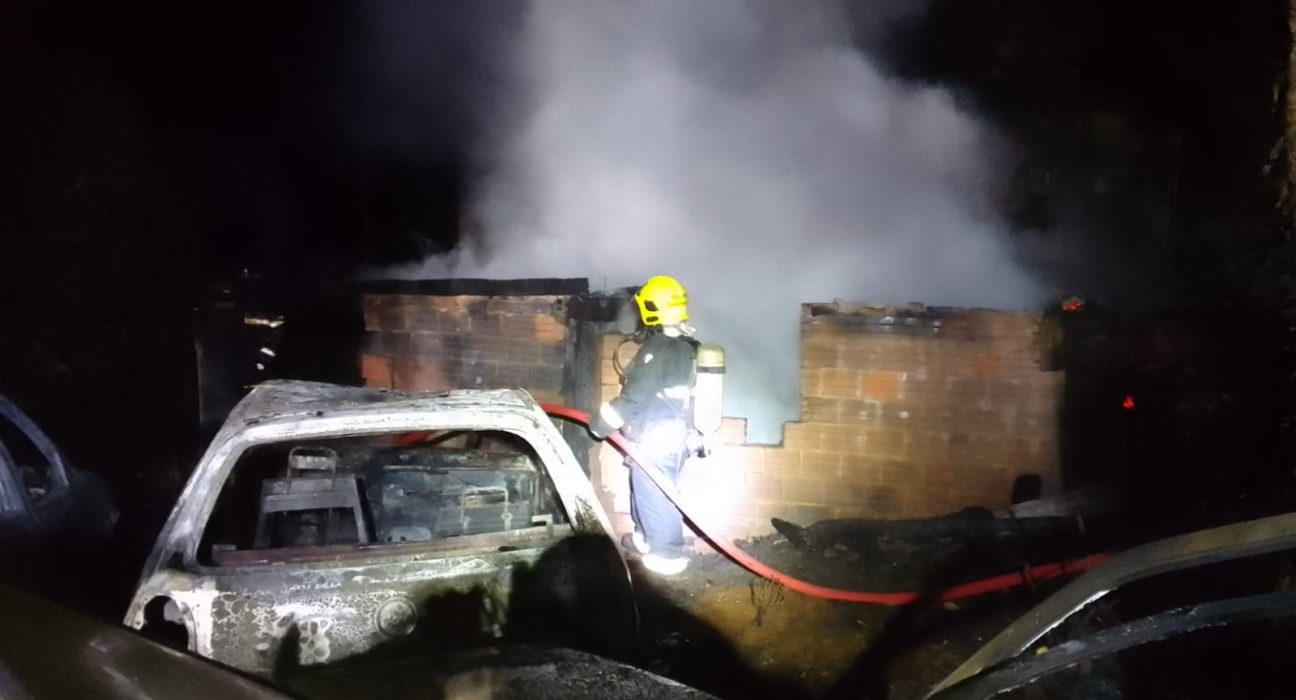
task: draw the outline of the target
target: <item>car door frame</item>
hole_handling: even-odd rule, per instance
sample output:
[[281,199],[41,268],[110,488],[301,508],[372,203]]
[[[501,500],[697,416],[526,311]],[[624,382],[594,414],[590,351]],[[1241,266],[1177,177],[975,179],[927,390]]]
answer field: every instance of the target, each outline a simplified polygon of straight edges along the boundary
[[67,465],[61,451],[36,423],[17,404],[0,394],[0,420],[6,420],[27,438],[48,463],[50,491],[36,501],[31,498],[23,481],[16,462],[7,446],[0,442],[0,496],[0,513],[8,513],[18,510],[21,501],[21,508],[32,527],[39,528],[47,524],[41,516],[41,512],[47,504],[55,503],[61,498],[66,498],[71,488]]
[[394,434],[432,430],[500,430],[517,435],[535,449],[538,468],[548,476],[574,531],[601,534],[611,541],[613,530],[589,480],[556,430],[546,431],[541,423],[551,420],[533,404],[528,408],[458,411],[426,411],[406,406],[393,406],[391,410],[338,411],[320,416],[291,416],[249,425],[228,423],[219,432],[183,490],[144,567],[124,624],[139,629],[145,624],[145,607],[156,597],[168,597],[178,605],[178,613],[188,633],[190,651],[209,658],[215,657],[211,608],[218,591],[214,581],[233,572],[230,568],[205,564],[200,560],[199,545],[221,492],[242,455],[254,446],[291,441],[378,434]]

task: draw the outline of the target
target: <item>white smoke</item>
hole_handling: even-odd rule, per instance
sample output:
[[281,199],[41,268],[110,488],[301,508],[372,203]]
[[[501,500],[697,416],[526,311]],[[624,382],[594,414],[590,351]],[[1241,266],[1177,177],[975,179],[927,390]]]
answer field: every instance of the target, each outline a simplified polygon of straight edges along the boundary
[[[798,418],[798,307],[801,302],[834,300],[1002,307],[1034,306],[1041,298],[1037,286],[1015,263],[991,205],[997,148],[988,130],[937,86],[905,84],[885,76],[851,45],[846,11],[834,3],[716,0],[590,2],[547,0],[532,5],[516,56],[521,85],[514,103],[499,105],[501,126],[477,160],[486,173],[472,192],[470,227],[481,235],[453,254],[393,273],[405,277],[583,277],[613,287],[637,285],[653,274],[670,274],[686,284],[699,337],[726,345],[730,364],[728,413],[748,416],[753,440],[778,441],[782,421]],[[891,15],[895,2],[875,0],[881,18]],[[870,17],[856,7],[855,22]]]

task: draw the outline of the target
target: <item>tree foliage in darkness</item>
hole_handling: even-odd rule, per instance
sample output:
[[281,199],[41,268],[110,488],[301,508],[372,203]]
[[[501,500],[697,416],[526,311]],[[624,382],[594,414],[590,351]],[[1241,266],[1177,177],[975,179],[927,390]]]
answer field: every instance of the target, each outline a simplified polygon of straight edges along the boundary
[[[1177,320],[1211,351],[1192,361],[1187,352],[1169,382],[1180,384],[1181,400],[1190,386],[1210,405],[1230,407],[1227,420],[1216,414],[1202,427],[1219,435],[1214,450],[1193,449],[1200,442],[1167,440],[1147,458],[1171,462],[1186,475],[1197,471],[1236,475],[1254,490],[1290,485],[1296,446],[1296,384],[1296,258],[1291,233],[1296,204],[1285,192],[1296,191],[1296,149],[1280,147],[1296,141],[1296,100],[1288,89],[1296,70],[1290,35],[1296,16],[1286,0],[1266,0],[1228,7],[1163,0],[1134,3],[1104,0],[1082,3],[1039,3],[1028,0],[934,1],[925,15],[892,35],[893,70],[909,79],[952,85],[968,106],[986,114],[1019,144],[1018,164],[1002,206],[1025,244],[1062,230],[1081,231],[1087,243],[1100,242],[1109,259],[1098,278],[1120,291],[1111,300],[1126,312],[1141,309],[1152,318]],[[1187,425],[1197,418],[1176,416]]]

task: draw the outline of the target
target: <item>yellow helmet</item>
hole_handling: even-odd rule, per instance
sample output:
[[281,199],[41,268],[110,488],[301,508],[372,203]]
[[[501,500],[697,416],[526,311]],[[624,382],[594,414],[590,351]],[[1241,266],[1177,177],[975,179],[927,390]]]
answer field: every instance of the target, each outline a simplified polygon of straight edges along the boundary
[[644,325],[649,326],[673,325],[686,322],[689,318],[687,307],[687,295],[681,283],[669,276],[654,276],[648,280],[634,296]]

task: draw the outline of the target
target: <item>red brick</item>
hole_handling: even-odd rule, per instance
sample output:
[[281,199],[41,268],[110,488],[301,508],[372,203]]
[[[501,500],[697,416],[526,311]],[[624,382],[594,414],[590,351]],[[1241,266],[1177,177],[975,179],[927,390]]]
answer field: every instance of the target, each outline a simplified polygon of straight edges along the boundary
[[801,460],[800,475],[819,478],[837,478],[841,473],[842,458],[839,453],[811,450],[801,452]]
[[[410,309],[421,304],[418,295],[366,295],[364,302],[366,314],[375,313],[382,320],[384,329],[401,329],[399,319],[409,314]],[[392,323],[392,319],[397,319],[397,323]]]
[[746,499],[765,501],[779,501],[784,498],[785,477],[766,474],[746,474]]
[[976,353],[969,359],[969,371],[971,375],[983,377],[1002,377],[1005,372],[1005,358],[1000,355],[989,353]]
[[860,394],[860,373],[856,371],[837,368],[828,368],[819,370],[819,388],[818,395],[826,397],[845,398],[858,398]]
[[877,485],[850,480],[839,480],[829,484],[825,493],[824,504],[836,507],[842,507],[863,508],[869,493]]
[[498,332],[501,337],[509,339],[524,339],[533,342],[535,331],[535,317],[523,315],[501,315],[488,320],[498,324]]
[[444,374],[439,363],[406,358],[400,358],[393,363],[392,375],[394,388],[407,391],[443,391],[449,389],[456,388]]
[[540,348],[537,344],[495,343],[489,352],[484,354],[499,360],[520,364],[536,364],[540,362]]
[[946,488],[953,487],[959,484],[966,484],[967,480],[959,477],[958,470],[954,464],[949,462],[935,462],[926,464],[921,467],[921,482],[929,486]]
[[839,413],[837,404],[839,400],[822,398],[810,396],[803,396],[801,400],[800,419],[806,422],[837,422]]
[[486,298],[484,305],[480,301],[483,297],[466,297],[477,302],[475,306],[479,313],[504,315],[508,314],[525,315],[552,315],[564,298],[554,295],[529,295],[525,296],[498,296]]
[[532,337],[539,342],[559,342],[565,340],[567,332],[566,325],[551,316],[537,315],[532,320]]
[[919,513],[923,515],[938,515],[946,513],[953,509],[958,495],[947,488],[916,485],[907,485],[906,490],[907,494],[906,509],[911,512]]
[[1002,458],[1005,453],[999,440],[993,434],[964,432],[953,434],[950,439],[949,445],[950,461],[961,464],[977,464],[986,465],[995,463]]
[[367,295],[363,300],[366,329],[373,331],[408,331],[441,328],[454,323],[454,317],[466,320],[466,316],[459,308],[459,303],[453,298],[416,295]]
[[865,446],[863,438],[866,428],[860,425],[846,424],[823,424],[818,426],[822,437],[822,450],[846,454],[852,454],[862,452]]
[[767,447],[768,448],[758,448],[761,454],[762,471],[771,474],[799,474],[801,465],[801,451],[795,449]]
[[843,477],[850,480],[864,482],[881,483],[885,480],[884,460],[858,455],[846,455],[841,457],[840,471]]
[[829,326],[809,324],[802,326],[802,333],[801,338],[803,347],[809,349],[835,349],[839,347],[844,334],[838,329]]
[[809,525],[832,518],[832,509],[825,506],[796,504],[791,517],[791,521],[804,525]]
[[540,389],[533,389],[528,391],[538,403],[543,403],[564,404],[564,398],[560,391]]
[[904,429],[880,428],[864,428],[860,440],[862,452],[870,456],[881,457],[900,456],[904,454],[906,441]]
[[817,424],[799,423],[789,423],[785,425],[783,447],[794,450],[813,449],[821,449],[823,445],[823,436]]
[[885,401],[895,401],[899,396],[901,381],[901,373],[891,372],[868,371],[863,373],[860,382],[859,393],[862,398]]
[[392,363],[391,358],[363,353],[361,357],[361,373],[367,387],[384,388],[393,388]]
[[457,314],[467,314],[473,302],[477,297],[467,296],[435,296],[407,295],[405,298],[413,303],[419,303],[425,307],[440,313]]
[[[726,419],[714,459],[695,463],[709,469],[722,469],[756,484],[758,492],[721,516],[735,528],[768,530],[768,516],[774,512],[810,517],[828,513],[871,513],[888,517],[942,512],[958,505],[1006,500],[1013,474],[1034,472],[1055,479],[1057,413],[1063,386],[1063,374],[1038,372],[1034,342],[1035,315],[997,312],[950,312],[938,336],[872,333],[867,321],[879,312],[841,304],[840,316],[802,316],[801,372],[802,422],[787,424],[783,447],[745,446],[739,419]],[[431,298],[391,296],[365,300],[365,321],[370,330],[383,329],[360,362],[367,384],[382,376],[382,358],[414,358],[413,362],[388,361],[389,383],[409,382],[415,388],[443,388],[437,385],[474,386],[476,377],[556,393],[569,334],[553,299],[456,297]],[[600,399],[611,398],[619,389],[609,356],[617,349],[627,364],[638,347],[615,336],[600,338]],[[599,453],[612,475],[625,473],[617,456]]]
[[541,388],[560,390],[562,386],[563,371],[561,367],[540,365],[532,365],[528,367],[523,365],[518,367],[526,371],[524,382],[528,386],[534,386]]
[[802,418],[804,422],[827,423],[871,423],[879,418],[879,403],[853,399],[806,397],[802,401]]
[[389,313],[391,303],[389,295],[372,295],[368,294],[363,296],[362,302],[365,330],[371,332],[375,332],[396,330]]
[[902,459],[888,459],[883,461],[883,472],[885,484],[916,484],[921,482],[923,465]]
[[820,370],[816,369],[803,369],[800,373],[800,390],[802,396],[819,396],[822,392],[822,388],[820,382]]
[[800,366],[807,369],[835,368],[843,365],[843,354],[839,349],[830,347],[814,348],[803,346],[801,351]]
[[937,431],[908,430],[910,440],[906,447],[905,456],[917,462],[930,462],[947,460],[949,453],[948,443],[949,439],[949,433]]
[[738,418],[726,417],[722,419],[721,425],[716,435],[712,438],[726,444],[743,444],[746,442],[747,430],[747,420],[743,418]]
[[800,476],[786,481],[784,485],[784,498],[791,503],[803,503],[816,504],[824,502],[828,480],[823,478]]
[[904,490],[896,486],[890,485],[878,487],[869,488],[864,491],[861,506],[869,512],[876,516],[888,516],[892,517],[904,513],[906,500]]

